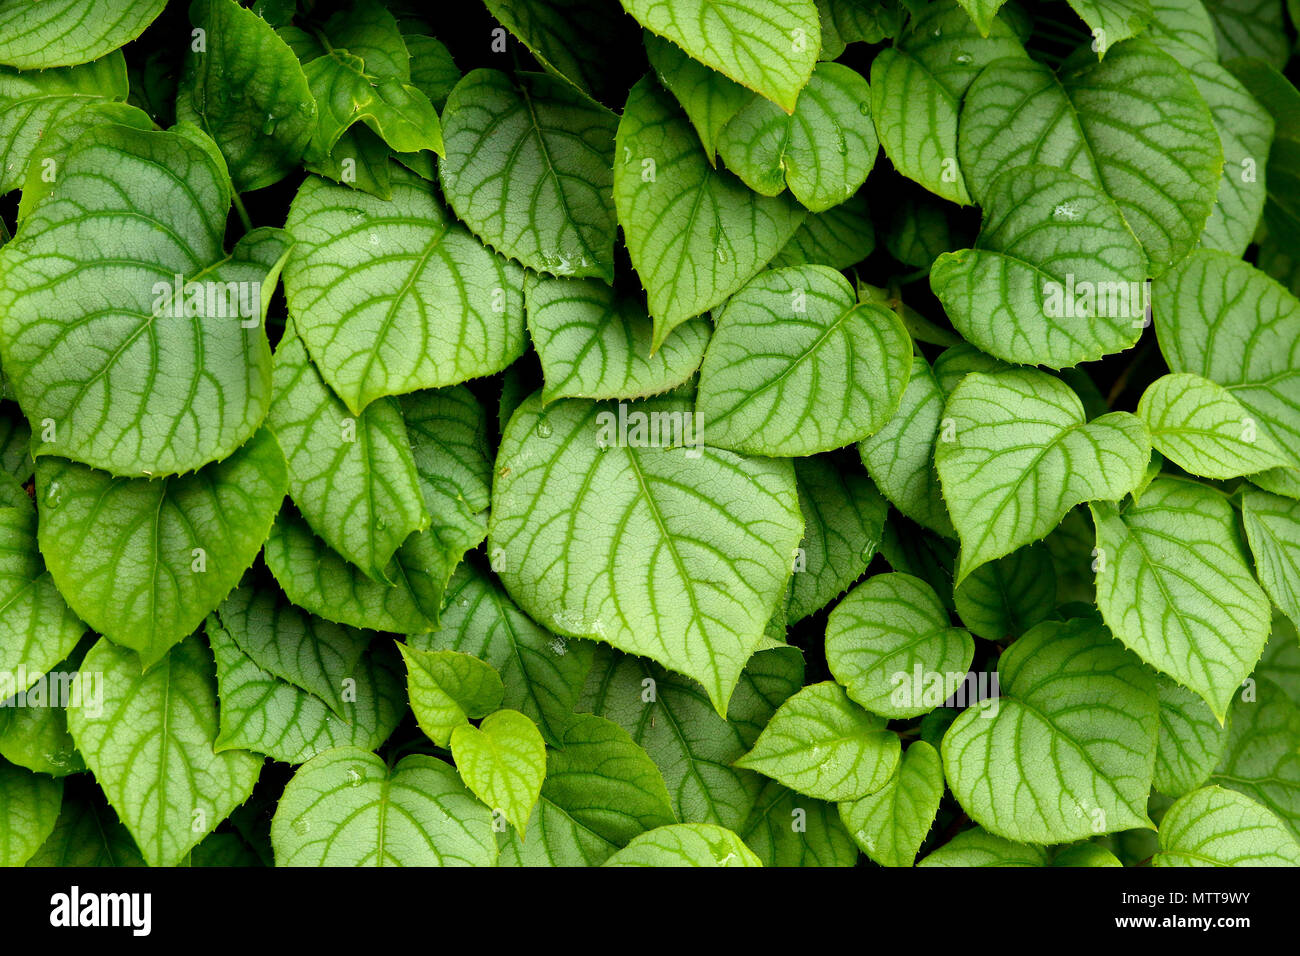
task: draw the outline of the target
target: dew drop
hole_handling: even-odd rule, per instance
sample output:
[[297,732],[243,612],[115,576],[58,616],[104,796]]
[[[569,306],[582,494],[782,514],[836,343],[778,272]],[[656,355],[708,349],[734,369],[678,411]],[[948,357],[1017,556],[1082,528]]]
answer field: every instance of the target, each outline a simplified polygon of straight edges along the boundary
[[1075,202],[1064,202],[1057,205],[1054,209],[1052,215],[1053,220],[1058,222],[1075,221],[1079,219],[1079,212]]
[[350,767],[346,772],[347,781],[350,787],[358,787],[362,784],[363,780],[361,773],[354,767]]
[[378,234],[374,232],[368,233],[367,240],[371,246],[376,246],[379,244],[380,240]]
[[865,101],[859,103],[859,110],[862,115],[867,116],[871,115],[871,108],[869,103]]
[[309,820],[305,818],[298,818],[293,821],[291,828],[299,835],[304,835],[310,832],[311,828],[311,824]]
[[58,507],[61,503],[63,490],[60,482],[52,482],[47,490],[44,498],[44,502],[47,507],[52,509]]
[[542,438],[548,438],[552,433],[552,426],[544,416],[537,420],[536,429],[537,435]]
[[957,54],[955,58],[955,63],[962,65],[970,65],[974,59],[973,55],[964,51]]
[[261,128],[262,135],[268,136],[273,134],[278,124],[278,119],[271,114],[267,114]]
[[727,263],[727,255],[723,247],[720,245],[716,247],[716,258],[719,263]]

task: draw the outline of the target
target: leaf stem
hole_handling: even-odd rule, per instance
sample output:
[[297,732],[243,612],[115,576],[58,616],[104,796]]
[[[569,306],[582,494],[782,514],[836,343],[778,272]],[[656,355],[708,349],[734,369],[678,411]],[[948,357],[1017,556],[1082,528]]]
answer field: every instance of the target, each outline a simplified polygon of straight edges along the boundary
[[236,192],[232,192],[232,201],[246,232],[252,231],[253,227],[251,220],[239,194]]

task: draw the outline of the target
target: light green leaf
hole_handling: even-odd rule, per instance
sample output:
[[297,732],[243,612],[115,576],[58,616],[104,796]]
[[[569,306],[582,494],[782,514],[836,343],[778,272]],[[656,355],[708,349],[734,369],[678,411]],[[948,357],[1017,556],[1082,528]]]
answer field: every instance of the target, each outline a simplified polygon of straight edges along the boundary
[[1231,391],[1193,373],[1173,373],[1161,377],[1147,387],[1137,407],[1137,413],[1146,423],[1154,447],[1189,473],[1215,479],[1226,479],[1290,465],[1293,458],[1282,453],[1267,433],[1258,434],[1253,419]]
[[788,186],[795,198],[812,211],[821,212],[844,202],[864,183],[873,166],[879,146],[870,111],[870,90],[864,77],[839,63],[819,63],[806,87],[800,92],[794,113],[789,115],[769,100],[756,96],[728,122],[718,138],[718,151],[728,167],[760,195],[777,196]]
[[849,282],[826,266],[810,265],[765,271],[742,288],[722,308],[701,369],[697,404],[706,440],[719,446],[753,454],[792,457],[827,451],[863,439],[885,425],[899,405],[911,366],[911,341],[899,317],[889,309],[872,303],[859,303]]
[[1158,743],[1153,784],[1156,791],[1177,798],[1205,784],[1223,752],[1228,738],[1227,728],[1220,725],[1206,703],[1195,694],[1162,674],[1156,678],[1156,689],[1160,705]]
[[526,283],[525,295],[528,329],[544,372],[543,400],[548,403],[559,398],[639,398],[661,393],[688,380],[699,367],[712,331],[706,319],[688,321],[674,328],[657,349],[653,348],[653,324],[643,305],[595,280],[537,278]]
[[958,0],[961,6],[969,15],[982,36],[988,36],[996,14],[1006,0]]
[[1221,722],[1235,690],[1252,671],[1268,637],[1270,616],[1267,598],[1251,574],[1233,509],[1217,491],[1190,482],[1157,478],[1142,496],[1141,501],[1122,510],[1110,502],[1091,505],[1099,550],[1106,560],[1096,565],[1097,604],[1110,630],[1142,659],[1203,697]]
[[1271,672],[1262,667],[1256,674],[1254,687],[1239,694],[1233,705],[1230,722],[1231,729],[1219,763],[1210,777],[1210,782],[1244,794],[1271,811],[1288,827],[1295,839],[1300,840],[1300,708],[1285,690],[1265,675]]
[[676,824],[657,828],[634,838],[627,846],[607,859],[604,866],[669,867],[761,867],[762,863],[738,835],[727,829],[711,824]]
[[500,677],[490,665],[467,653],[446,650],[426,651],[399,643],[398,648],[406,664],[408,695],[419,726],[429,738],[441,747],[448,747],[454,730],[469,723],[467,719],[483,717],[499,708],[503,695],[503,685]]
[[1132,347],[1145,325],[1145,255],[1113,202],[1092,184],[1058,168],[1036,165],[1009,169],[994,181],[983,198],[985,220],[975,248],[941,254],[931,269],[930,284],[954,325],[972,344],[1008,362],[1063,368]]
[[1037,624],[1051,616],[1057,605],[1057,578],[1047,546],[1035,544],[1022,547],[1008,555],[979,566],[954,591],[954,603],[964,625],[980,638],[997,641],[1018,637]]
[[803,220],[806,212],[789,197],[762,197],[753,193],[731,173],[713,169],[694,132],[672,98],[649,77],[632,88],[617,131],[613,195],[631,261],[647,293],[650,313],[655,322],[653,346],[660,346],[674,327],[715,307],[751,279],[783,248]]
[[[21,507],[0,507],[0,699],[8,698],[57,665],[72,652],[86,628],[69,608],[45,567],[37,547],[38,524],[32,508],[28,505]],[[14,674],[27,674],[25,686],[19,686]]]
[[106,640],[99,640],[85,657],[73,692],[90,693],[88,681],[99,683],[96,693],[102,693],[102,708],[69,708],[68,728],[101,788],[151,866],[173,866],[251,794],[262,765],[261,759],[244,751],[213,752],[218,732],[218,703],[211,655],[199,637],[191,637],[174,647],[160,665],[143,674],[135,654]]
[[54,830],[59,814],[63,786],[62,782],[41,774],[37,774],[0,759],[0,828],[0,865],[7,867],[21,867],[34,855]]
[[259,229],[245,236],[228,256],[221,247],[232,188],[215,145],[197,132],[149,132],[107,125],[84,133],[62,159],[57,191],[48,192],[28,208],[15,238],[0,250],[0,348],[6,373],[29,420],[56,422],[55,439],[36,446],[35,454],[57,454],[124,475],[179,474],[227,456],[252,436],[266,414],[271,395],[271,358],[262,320],[290,241],[282,230]]
[[695,59],[770,99],[789,113],[794,110],[798,94],[807,83],[817,61],[821,32],[815,0],[729,0],[725,4],[706,0],[682,0],[671,5],[653,0],[621,0],[623,7],[647,29],[672,41]]
[[971,373],[951,393],[944,413],[953,430],[953,441],[940,441],[936,447],[936,464],[951,517],[962,541],[958,586],[976,567],[1042,537],[1056,527],[1071,508],[1087,500],[1119,500],[1141,481],[1150,454],[1145,425],[1130,413],[1115,412],[1086,423],[1081,400],[1066,384],[1039,370],[1018,369],[992,373]]
[[717,145],[722,131],[730,120],[753,99],[753,92],[693,59],[677,46],[647,31],[644,35],[644,44],[649,61],[660,84],[676,98],[699,136],[710,164],[716,166]]
[[454,769],[442,760],[420,754],[408,755],[390,769],[381,758],[357,748],[345,747],[324,752],[302,766],[285,789],[272,821],[271,838],[277,866],[493,866],[498,858],[490,811],[479,803],[460,780]]
[[1198,250],[1155,283],[1154,298],[1159,305],[1156,332],[1162,352],[1172,372],[1196,373],[1224,387],[1250,412],[1260,431],[1272,439],[1278,449],[1291,455],[1292,464],[1300,464],[1300,373],[1300,302],[1279,284],[1248,263],[1221,252]]
[[923,867],[1046,867],[1047,853],[1043,848],[1014,842],[995,835],[977,827],[957,834],[953,839],[925,857],[917,865]]
[[971,817],[989,832],[1017,841],[1046,844],[1085,839],[1092,835],[1150,826],[1146,811],[1157,747],[1158,705],[1152,676],[1098,624],[1085,618],[1064,623],[1044,622],[1014,643],[998,660],[1002,697],[962,712],[943,737],[943,765],[954,796]]
[[43,457],[38,463],[36,485],[40,508],[39,543],[55,585],[90,628],[137,653],[146,668],[160,660],[172,646],[194,631],[237,584],[260,550],[286,492],[284,459],[272,435],[264,429],[232,456],[190,475],[153,480],[121,478],[58,458]]
[[826,626],[825,649],[828,667],[853,700],[874,713],[891,718],[910,718],[926,713],[946,701],[969,671],[974,652],[973,640],[964,629],[951,626],[946,609],[932,589],[922,579],[896,572],[873,576],[855,588],[832,610]]
[[1242,513],[1247,538],[1254,557],[1256,575],[1273,602],[1295,622],[1300,622],[1300,502],[1246,487],[1242,499]]
[[231,0],[196,0],[189,13],[196,28],[205,31],[205,50],[189,52],[176,103],[178,121],[193,123],[214,139],[225,157],[236,192],[246,192],[269,186],[291,172],[307,147],[316,124],[316,106],[301,66],[290,48],[262,18]]
[[299,242],[285,268],[285,295],[297,329],[324,378],[355,415],[379,397],[452,384],[501,371],[525,350],[521,268],[486,249],[437,202],[432,185],[400,169],[392,170],[393,198],[388,202],[312,176],[305,180],[292,204],[286,226]]
[[409,535],[429,524],[403,415],[397,399],[385,397],[372,402],[356,418],[328,386],[290,325],[276,350],[273,375],[274,395],[267,423],[278,439],[288,464],[289,494],[311,528],[335,550],[381,584],[391,583],[384,573],[396,550]]
[[26,70],[81,64],[101,57],[135,39],[163,10],[166,0],[0,0],[0,63]]
[[443,115],[447,158],[439,165],[443,191],[456,214],[489,246],[534,270],[556,275],[613,279],[616,223],[611,191],[617,117],[563,81],[547,74],[517,73],[513,78],[499,71],[482,69],[467,74],[450,94]]
[[1152,859],[1152,866],[1253,866],[1300,866],[1300,845],[1282,823],[1266,809],[1239,793],[1212,786],[1194,791],[1179,799],[1165,814],[1159,830],[1160,851]]
[[856,864],[858,853],[833,805],[800,795],[773,781],[767,781],[741,834],[747,845],[766,866],[795,867],[850,867]]
[[930,744],[915,740],[904,754],[895,774],[881,790],[858,800],[839,804],[839,812],[844,824],[862,850],[873,860],[883,866],[904,867],[912,866],[920,847],[933,825],[944,790],[944,777],[939,753]]
[[467,563],[459,566],[447,592],[447,602],[438,630],[427,635],[411,635],[407,640],[408,646],[427,651],[446,650],[465,652],[491,665],[500,674],[504,688],[502,703],[531,717],[551,746],[559,746],[592,663],[592,645],[585,641],[565,641],[535,623],[511,599],[495,580]]
[[[561,635],[599,639],[629,652],[645,655],[703,683],[720,715],[775,610],[789,576],[793,551],[803,534],[793,473],[789,463],[745,458],[694,443],[700,437],[686,404],[673,398],[642,402],[634,412],[569,399],[543,410],[536,394],[519,407],[506,428],[498,454],[489,543],[505,559],[499,574],[509,593],[529,615]],[[674,430],[691,445],[666,447]]]
[[772,268],[810,264],[820,264],[839,270],[846,269],[867,258],[875,248],[875,236],[871,215],[864,192],[860,191],[855,196],[824,212],[808,215],[799,228],[770,264]]
[[1154,18],[1147,28],[1152,36],[1179,43],[1217,62],[1219,58],[1218,44],[1213,20],[1202,0],[1150,0],[1154,13]]
[[480,800],[502,816],[522,835],[539,797],[546,771],[547,760],[545,743],[535,724],[526,716],[514,710],[499,710],[485,717],[477,728],[467,723],[455,727],[451,734],[451,751],[461,777]]
[[900,756],[899,737],[885,728],[885,719],[862,710],[849,699],[842,688],[830,681],[807,686],[783,703],[750,751],[733,765],[757,771],[807,796],[832,801],[854,800],[881,789],[897,767]]
[[794,464],[805,531],[796,560],[784,622],[791,625],[817,612],[846,590],[866,569],[881,541],[888,506],[867,477],[853,467],[839,467],[824,457],[795,459]]
[[1109,49],[1114,44],[1142,33],[1154,16],[1154,11],[1149,0],[1069,0],[1070,5],[1090,29],[1093,38],[1092,46],[1101,60]]
[[1098,844],[1090,843],[1081,843],[1067,848],[1058,853],[1052,861],[1051,866],[1056,867],[1120,867],[1124,864],[1111,852]]
[[70,687],[90,642],[79,642],[70,655],[39,678],[15,681],[13,672],[0,672],[0,698],[7,698],[0,705],[0,754],[5,760],[33,771],[58,778],[85,771],[86,767],[67,729],[66,712],[69,706],[99,706],[94,700],[72,700]]

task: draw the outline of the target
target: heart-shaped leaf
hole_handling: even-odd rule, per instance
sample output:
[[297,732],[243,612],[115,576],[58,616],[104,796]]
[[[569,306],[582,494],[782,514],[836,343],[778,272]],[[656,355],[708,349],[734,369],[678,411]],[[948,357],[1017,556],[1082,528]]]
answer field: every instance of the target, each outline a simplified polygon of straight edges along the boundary
[[855,801],[839,804],[839,811],[845,826],[865,853],[882,866],[904,867],[913,865],[918,851],[933,825],[944,790],[944,779],[939,753],[925,741],[915,741],[906,750],[894,776],[881,790]]
[[530,719],[517,711],[501,710],[488,715],[477,728],[467,723],[458,726],[451,732],[451,751],[461,777],[479,799],[498,813],[521,834],[538,800],[546,771],[546,747],[540,732]]
[[1152,866],[1217,866],[1300,866],[1300,845],[1282,823],[1270,812],[1242,794],[1217,787],[1206,787],[1190,793],[1176,801],[1165,814],[1159,830],[1160,851],[1152,859]]
[[468,719],[483,717],[497,709],[503,697],[503,683],[494,669],[478,658],[462,652],[444,650],[426,651],[399,643],[398,648],[406,664],[408,696],[420,728],[439,746],[448,748],[455,728],[468,725]]

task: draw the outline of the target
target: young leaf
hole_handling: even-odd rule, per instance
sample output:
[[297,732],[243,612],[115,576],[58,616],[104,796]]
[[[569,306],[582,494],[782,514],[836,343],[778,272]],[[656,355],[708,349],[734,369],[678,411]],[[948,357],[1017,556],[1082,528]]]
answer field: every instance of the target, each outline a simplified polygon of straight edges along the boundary
[[933,825],[944,790],[944,779],[939,753],[925,741],[915,741],[908,747],[893,777],[880,791],[857,800],[839,804],[839,812],[844,824],[862,850],[873,860],[883,866],[912,867],[920,847]]
[[494,669],[481,660],[466,653],[445,650],[426,651],[399,643],[398,648],[406,664],[408,696],[420,727],[428,737],[441,747],[448,748],[455,728],[468,725],[468,719],[483,717],[499,708],[503,695],[503,683]]
[[163,10],[167,0],[86,0],[80,3],[53,3],[36,0],[12,0],[0,8],[0,63],[26,70],[81,64],[104,56],[139,36]]
[[499,710],[485,717],[477,728],[467,723],[455,727],[451,734],[451,751],[461,777],[481,801],[498,813],[522,835],[538,799],[546,772],[546,748],[540,732],[530,719],[517,711]]
[[63,787],[61,782],[44,775],[37,774],[0,759],[0,829],[0,865],[7,867],[20,867],[27,863],[54,830],[58,818]]
[[839,273],[824,266],[811,265],[763,272],[733,295],[717,316],[717,327],[702,364],[697,406],[705,436],[712,444],[752,454],[790,457],[807,455],[842,447],[872,434],[893,416],[904,390],[911,365],[911,340],[896,313],[879,305],[859,302],[850,285]]
[[626,847],[614,854],[605,861],[606,866],[670,867],[761,867],[762,863],[738,835],[727,829],[711,824],[676,824],[657,828],[634,838]]
[[1165,814],[1159,830],[1160,851],[1152,859],[1152,866],[1300,866],[1300,845],[1282,823],[1266,809],[1239,793],[1212,786],[1194,791],[1179,799]]
[[408,755],[390,769],[381,758],[357,748],[345,747],[324,752],[303,765],[286,787],[272,819],[271,838],[277,866],[493,866],[498,854],[490,811],[478,802],[445,761],[419,754]]
[[[260,550],[284,497],[287,482],[283,457],[271,433],[261,430],[238,452],[191,475],[152,480],[121,478],[58,458],[44,457],[38,462],[36,484],[40,505],[39,543],[52,576],[68,603],[92,629],[137,653],[146,668],[163,658],[170,647],[194,631],[237,584]],[[85,541],[96,541],[95,548],[85,548]]]
[[1247,486],[1242,497],[1242,513],[1247,538],[1254,557],[1256,575],[1273,602],[1295,622],[1300,622],[1300,502],[1253,489]]
[[1097,532],[1097,550],[1106,557],[1095,565],[1098,607],[1112,632],[1145,661],[1201,696],[1221,722],[1234,692],[1254,668],[1269,634],[1269,600],[1252,577],[1232,506],[1216,491],[1190,482],[1157,478],[1143,494],[1140,502],[1122,509],[1108,502],[1091,505]]
[[1157,748],[1158,705],[1152,676],[1096,622],[1079,618],[1068,623],[1044,622],[1011,645],[998,662],[1002,697],[965,710],[945,734],[942,745],[943,765],[953,793],[970,816],[988,831],[1008,839],[1039,844],[1066,842],[1151,824],[1145,810]]
[[99,784],[151,866],[174,866],[253,792],[263,761],[246,751],[213,752],[218,732],[218,707],[212,657],[200,639],[193,636],[175,646],[158,666],[143,674],[136,654],[107,640],[99,640],[87,654],[73,688],[85,692],[87,680],[99,681],[103,708],[69,708],[68,728]]

